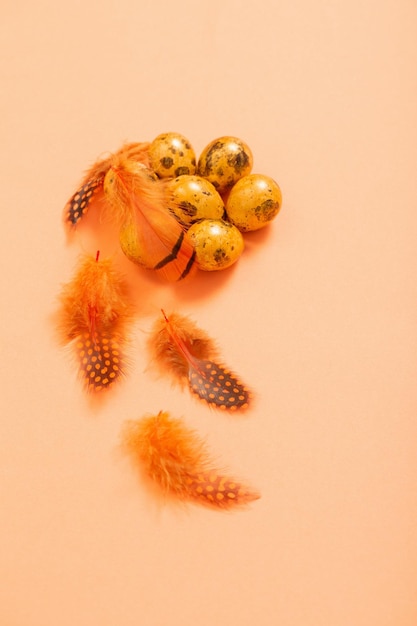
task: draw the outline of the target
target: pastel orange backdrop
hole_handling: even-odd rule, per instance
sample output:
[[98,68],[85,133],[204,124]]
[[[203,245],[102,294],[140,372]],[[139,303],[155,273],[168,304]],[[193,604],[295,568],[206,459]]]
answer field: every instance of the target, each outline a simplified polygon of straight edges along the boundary
[[[0,40],[1,100],[2,247],[1,408],[0,623],[6,626],[253,626],[414,626],[417,622],[417,421],[416,417],[417,331],[416,318],[417,156],[417,4],[411,0],[338,0],[169,2],[92,0],[68,2],[3,2]],[[254,170],[274,177],[283,189],[283,208],[270,229],[247,236],[245,254],[232,270],[198,276],[197,282],[172,287],[136,271],[139,315],[132,339],[133,359],[127,380],[98,406],[91,406],[75,378],[73,364],[55,342],[53,318],[61,285],[71,277],[78,255],[96,245],[86,231],[68,245],[62,225],[62,209],[84,171],[99,155],[118,148],[123,141],[146,141],[167,130],[188,136],[198,154],[211,139],[227,134],[244,138],[255,155]],[[223,514],[191,506],[184,510],[154,502],[118,449],[123,421],[166,409],[200,433],[223,464],[249,479],[263,494],[247,511]],[[161,307],[187,314],[219,342],[224,357],[258,393],[254,410],[241,419],[212,412],[149,372],[145,341],[151,324]]]

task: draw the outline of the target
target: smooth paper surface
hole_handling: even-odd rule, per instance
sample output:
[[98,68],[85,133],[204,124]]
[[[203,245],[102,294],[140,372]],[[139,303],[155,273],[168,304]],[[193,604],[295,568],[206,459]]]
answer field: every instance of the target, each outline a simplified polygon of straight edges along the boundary
[[[48,0],[33,3],[16,0],[3,5],[0,37],[1,105],[1,296],[0,623],[8,626],[415,626],[417,620],[417,480],[416,476],[417,272],[417,122],[417,6],[412,0],[219,2],[79,1],[62,4]],[[82,390],[70,355],[56,344],[54,321],[60,287],[71,278],[80,253],[96,254],[98,230],[85,229],[68,242],[62,225],[63,208],[89,166],[101,155],[118,149],[124,141],[149,141],[167,130],[185,134],[198,155],[209,142],[224,135],[241,137],[254,153],[254,171],[273,177],[283,190],[283,207],[270,228],[245,236],[245,252],[233,269],[202,274],[185,284],[169,285],[123,261],[120,252],[103,239],[99,244],[103,254],[115,254],[134,288],[138,314],[131,337],[131,364],[124,382],[100,402],[91,403]],[[119,449],[123,422],[165,409],[202,436],[219,463],[258,488],[263,496],[246,510],[224,513],[191,506],[179,509],[153,498]],[[257,392],[253,410],[242,416],[214,412],[152,372],[146,347],[148,333],[161,308],[189,316],[217,341],[224,360]]]

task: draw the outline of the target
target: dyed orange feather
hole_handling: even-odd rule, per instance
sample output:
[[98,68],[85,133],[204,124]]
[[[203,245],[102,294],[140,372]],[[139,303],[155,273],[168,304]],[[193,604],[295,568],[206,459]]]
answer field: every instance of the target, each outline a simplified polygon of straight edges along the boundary
[[125,351],[127,343],[127,331],[131,318],[131,310],[128,298],[126,285],[113,267],[111,259],[99,260],[99,252],[96,258],[87,256],[82,259],[73,279],[63,287],[60,297],[61,307],[59,313],[58,329],[63,344],[72,344],[79,364],[79,373],[88,391],[98,391],[108,388],[124,373],[126,362]]
[[123,146],[119,151],[104,159],[97,161],[86,174],[79,188],[66,205],[65,218],[68,224],[76,226],[89,209],[99,204],[119,229],[128,226],[134,229],[138,248],[146,261],[146,267],[159,271],[166,279],[173,281],[185,278],[195,267],[195,250],[185,230],[168,209],[168,196],[165,182],[161,180],[149,169],[148,152],[149,143],[135,143]]
[[219,357],[218,350],[214,342],[203,330],[199,328],[187,317],[174,313],[167,317],[163,311],[163,317],[156,321],[148,341],[149,350],[153,360],[161,373],[169,375],[173,381],[179,383],[181,387],[187,385],[192,393],[213,407],[231,411],[243,410],[247,409],[252,397],[252,393],[239,379],[236,375],[218,361]]
[[161,411],[158,415],[127,422],[122,437],[124,449],[131,455],[132,459],[159,490],[164,494],[182,501],[188,501],[219,509],[232,509],[248,503],[261,497],[258,492],[246,486],[236,479],[226,475],[215,468],[203,442],[194,431],[186,428],[179,419],[171,418],[168,413]]
[[104,193],[112,218],[121,225],[128,225],[134,228],[136,237],[136,245],[146,259],[146,266],[161,272],[166,279],[174,281],[185,278],[194,267],[195,251],[190,239],[184,229],[168,210],[168,200],[165,182],[158,179],[151,170],[121,154],[117,154],[113,159],[111,167],[104,179]]
[[88,170],[85,174],[77,190],[70,199],[66,205],[64,211],[65,220],[67,224],[73,227],[77,225],[87,212],[91,208],[101,200],[103,199],[103,184],[104,178],[111,166],[114,158],[118,155],[123,155],[123,157],[147,166],[149,165],[148,154],[149,143],[129,143],[122,146],[120,150],[113,155],[97,160]]

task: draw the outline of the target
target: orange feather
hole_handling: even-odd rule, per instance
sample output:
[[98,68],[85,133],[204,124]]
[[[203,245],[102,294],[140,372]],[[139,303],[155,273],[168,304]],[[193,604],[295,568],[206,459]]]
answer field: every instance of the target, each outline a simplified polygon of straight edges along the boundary
[[194,266],[195,250],[186,232],[168,209],[166,183],[158,179],[153,171],[119,153],[113,158],[111,167],[104,178],[104,193],[112,218],[121,225],[128,225],[134,228],[137,249],[140,250],[144,266],[161,272],[167,280],[179,280],[186,277]]
[[148,150],[149,144],[145,143],[126,144],[112,155],[95,163],[86,174],[79,188],[66,205],[65,210],[65,219],[68,224],[76,226],[89,209],[100,204],[119,230],[126,227],[133,229],[138,250],[144,267],[158,271],[167,279],[171,281],[183,279],[196,268],[194,247],[184,228],[178,222],[168,208],[168,194],[165,182],[158,179],[155,173],[149,169]]
[[127,422],[122,435],[123,446],[148,479],[166,496],[171,496],[180,501],[188,501],[218,509],[232,509],[248,503],[259,498],[259,493],[243,484],[235,478],[225,475],[215,468],[203,442],[194,431],[185,428],[180,420],[171,418],[168,413],[161,411],[158,415],[145,417],[140,420]]
[[188,318],[175,313],[167,317],[163,311],[163,318],[156,321],[148,341],[148,347],[151,355],[160,373],[169,375],[173,381],[179,383],[181,387],[187,385],[193,394],[213,407],[231,411],[244,410],[248,408],[252,395],[248,388],[241,382],[235,374],[218,362],[219,357],[217,348],[212,339]]
[[145,166],[149,166],[148,151],[149,143],[129,143],[124,145],[117,153],[96,161],[88,170],[85,174],[77,190],[66,204],[64,211],[66,223],[71,226],[76,226],[89,209],[91,208],[103,198],[103,184],[104,178],[111,166],[116,155],[121,155],[135,162],[143,163]]
[[127,330],[131,317],[131,310],[127,295],[127,288],[119,275],[113,270],[111,259],[99,260],[99,252],[95,258],[89,257],[83,258],[72,280],[64,286],[60,297],[61,307],[59,313],[58,329],[62,343],[72,345],[79,364],[79,373],[88,391],[98,391],[110,387],[124,372],[126,363],[125,352],[127,341]]

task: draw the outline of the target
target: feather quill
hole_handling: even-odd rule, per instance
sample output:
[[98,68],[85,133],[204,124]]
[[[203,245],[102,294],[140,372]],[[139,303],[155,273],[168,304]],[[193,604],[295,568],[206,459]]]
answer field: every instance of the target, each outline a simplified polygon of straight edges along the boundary
[[224,474],[215,467],[207,451],[204,443],[193,430],[187,429],[179,419],[171,418],[167,412],[162,411],[157,415],[150,415],[139,420],[126,422],[122,437],[122,446],[150,480],[163,494],[184,502],[188,501],[218,509],[233,509],[259,498],[259,493],[236,479]]
[[219,362],[219,356],[217,348],[212,339],[203,330],[199,328],[187,317],[174,313],[167,317],[163,310],[163,317],[156,321],[148,341],[148,347],[152,358],[161,373],[169,375],[171,379],[182,387],[187,385],[192,393],[212,407],[232,411],[244,410],[248,408],[253,394],[239,379],[234,373]]
[[60,295],[60,304],[58,330],[63,344],[71,344],[78,360],[79,372],[87,391],[99,391],[110,387],[124,372],[126,364],[125,350],[127,343],[127,331],[131,316],[131,308],[128,300],[127,287],[119,275],[113,268],[111,259],[99,260],[99,251],[96,257],[87,256],[82,259],[72,280],[64,286]]

